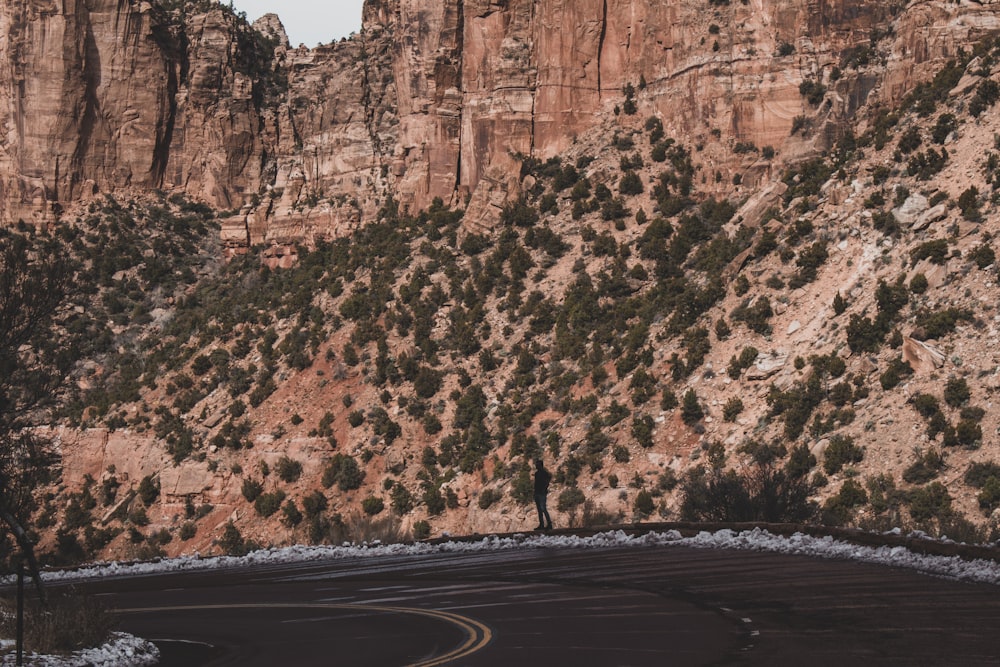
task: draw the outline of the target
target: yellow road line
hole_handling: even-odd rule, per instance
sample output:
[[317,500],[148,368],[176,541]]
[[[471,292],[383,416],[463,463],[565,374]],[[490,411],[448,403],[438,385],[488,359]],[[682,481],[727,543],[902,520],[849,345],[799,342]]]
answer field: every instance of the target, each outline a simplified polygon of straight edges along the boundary
[[466,635],[466,639],[460,646],[445,654],[408,665],[407,667],[438,667],[458,659],[466,657],[482,649],[492,641],[492,633],[489,627],[474,619],[450,612],[406,607],[384,606],[357,604],[305,603],[278,603],[268,604],[256,603],[250,604],[194,605],[116,609],[120,613],[147,613],[151,612],[229,609],[335,609],[357,611],[368,610],[421,616],[450,623],[460,629]]

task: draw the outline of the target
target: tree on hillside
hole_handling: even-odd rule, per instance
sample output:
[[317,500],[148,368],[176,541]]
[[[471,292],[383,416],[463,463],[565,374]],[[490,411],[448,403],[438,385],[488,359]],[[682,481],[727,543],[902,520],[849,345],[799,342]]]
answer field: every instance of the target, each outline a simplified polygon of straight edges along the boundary
[[45,422],[46,413],[67,375],[72,362],[72,349],[54,333],[53,318],[66,296],[72,273],[69,264],[52,244],[40,246],[19,235],[0,235],[0,518],[16,541],[27,561],[36,585],[42,592],[31,538],[26,530],[33,506],[32,493],[46,478],[55,458],[51,442],[37,434],[31,427]]

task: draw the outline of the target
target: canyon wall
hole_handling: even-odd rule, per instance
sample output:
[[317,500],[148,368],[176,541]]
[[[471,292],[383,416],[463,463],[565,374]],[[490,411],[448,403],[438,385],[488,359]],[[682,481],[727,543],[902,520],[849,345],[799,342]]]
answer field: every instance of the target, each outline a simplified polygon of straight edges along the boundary
[[[435,199],[472,207],[472,219],[489,225],[499,204],[518,189],[522,156],[553,157],[624,111],[626,85],[635,88],[635,126],[652,114],[661,118],[668,134],[701,148],[696,160],[726,187],[737,172],[752,186],[767,174],[730,149],[738,141],[773,147],[788,161],[826,146],[866,103],[894,103],[951,56],[1000,24],[994,5],[939,2],[912,4],[754,0],[729,4],[607,0],[367,0],[362,32],[349,39],[312,49],[291,48],[276,17],[267,16],[252,27],[231,10],[210,1],[161,4],[137,0],[0,0],[0,221],[50,221],[63,210],[100,193],[132,192],[152,188],[183,192],[232,213],[222,233],[233,246],[343,233],[374,215],[390,196],[415,211]],[[807,79],[828,87],[821,103],[811,104],[798,88]],[[791,134],[796,119],[808,121],[809,132]]]

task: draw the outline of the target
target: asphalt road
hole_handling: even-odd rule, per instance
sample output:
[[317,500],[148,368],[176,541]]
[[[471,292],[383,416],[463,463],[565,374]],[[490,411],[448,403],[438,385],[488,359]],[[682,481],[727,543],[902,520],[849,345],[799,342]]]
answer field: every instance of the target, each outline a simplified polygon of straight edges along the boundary
[[157,641],[167,666],[282,665],[390,666],[395,665],[532,666],[837,665],[1000,665],[1000,589],[987,585],[960,583],[881,566],[743,551],[714,551],[668,546],[601,550],[535,550],[363,559],[92,582],[82,587],[121,611],[123,630]]

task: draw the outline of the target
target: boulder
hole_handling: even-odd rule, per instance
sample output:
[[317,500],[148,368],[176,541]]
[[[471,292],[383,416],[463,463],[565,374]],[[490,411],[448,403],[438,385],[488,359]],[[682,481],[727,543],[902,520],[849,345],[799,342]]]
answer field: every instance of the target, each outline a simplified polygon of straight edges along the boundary
[[928,199],[919,193],[912,193],[901,206],[892,210],[892,212],[899,224],[906,226],[913,226],[920,218],[923,213],[928,210],[929,204]]
[[904,360],[909,363],[916,374],[928,373],[943,366],[946,360],[945,355],[934,346],[907,336],[904,339],[902,351]]

